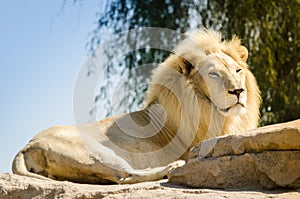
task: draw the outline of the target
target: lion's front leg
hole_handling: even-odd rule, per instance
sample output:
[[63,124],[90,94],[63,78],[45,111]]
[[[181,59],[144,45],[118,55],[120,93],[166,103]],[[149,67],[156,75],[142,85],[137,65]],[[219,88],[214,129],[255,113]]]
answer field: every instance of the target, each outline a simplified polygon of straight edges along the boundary
[[186,161],[180,160],[167,164],[169,165],[165,166],[153,168],[144,169],[140,170],[135,170],[128,172],[128,177],[122,178],[120,178],[119,180],[115,181],[120,184],[130,184],[148,181],[153,181],[162,179],[168,175],[171,171],[178,167],[180,167],[184,165]]

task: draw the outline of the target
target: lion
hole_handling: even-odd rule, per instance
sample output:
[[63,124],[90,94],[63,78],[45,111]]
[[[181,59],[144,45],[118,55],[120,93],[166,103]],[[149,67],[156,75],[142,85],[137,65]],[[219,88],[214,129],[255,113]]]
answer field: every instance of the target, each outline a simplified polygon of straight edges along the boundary
[[14,157],[12,168],[13,173],[42,179],[63,180],[82,183],[106,184],[115,183],[123,184],[157,180],[164,178],[173,169],[184,164],[187,159],[188,152],[195,144],[203,140],[228,134],[238,134],[257,127],[259,118],[259,108],[261,101],[260,92],[255,78],[249,69],[247,64],[248,52],[238,37],[234,36],[231,40],[223,41],[220,33],[213,30],[200,30],[189,34],[180,42],[171,55],[154,70],[144,100],[143,108],[139,111],[110,117],[100,121],[83,125],[66,127],[62,126],[53,127],[38,134]]

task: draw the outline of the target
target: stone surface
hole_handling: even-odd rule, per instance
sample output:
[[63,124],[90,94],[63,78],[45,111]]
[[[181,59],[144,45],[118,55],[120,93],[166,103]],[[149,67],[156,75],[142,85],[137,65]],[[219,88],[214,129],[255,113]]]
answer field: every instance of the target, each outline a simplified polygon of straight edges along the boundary
[[68,182],[52,181],[42,180],[11,174],[0,173],[0,199],[16,199],[20,198],[24,199],[39,198],[71,198],[75,199],[104,198],[178,198],[201,198],[205,199],[209,198],[213,199],[218,198],[247,199],[254,198],[258,199],[263,198],[280,198],[285,199],[300,198],[299,190],[284,190],[284,189],[268,191],[256,190],[257,191],[241,190],[223,190],[201,189],[195,189],[174,185],[167,183],[167,180],[163,180],[154,182],[148,182],[129,185],[93,185],[79,184]]
[[196,145],[190,152],[187,164],[182,167],[176,169],[168,176],[171,183],[203,188],[246,188],[250,189],[283,187],[296,188],[300,188],[300,120],[295,121],[281,124],[267,126],[249,131],[242,135],[231,135],[219,137],[202,142]]

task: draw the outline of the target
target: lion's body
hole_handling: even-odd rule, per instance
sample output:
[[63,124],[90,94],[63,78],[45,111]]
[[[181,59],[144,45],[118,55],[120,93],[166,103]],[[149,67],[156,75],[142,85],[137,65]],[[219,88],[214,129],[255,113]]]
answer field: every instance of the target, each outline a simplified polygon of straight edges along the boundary
[[183,163],[175,160],[186,159],[188,150],[199,142],[208,138],[226,134],[239,133],[256,127],[259,117],[260,96],[256,81],[246,64],[247,50],[240,45],[240,41],[236,37],[227,42],[222,42],[219,34],[213,31],[203,31],[192,34],[179,45],[171,56],[154,70],[146,96],[143,110],[113,117],[98,122],[75,127],[57,127],[51,128],[35,136],[17,155],[13,164],[13,172],[18,174],[42,178],[48,177],[54,179],[90,183],[106,183],[110,182],[129,183],[160,179],[167,174],[169,170]]

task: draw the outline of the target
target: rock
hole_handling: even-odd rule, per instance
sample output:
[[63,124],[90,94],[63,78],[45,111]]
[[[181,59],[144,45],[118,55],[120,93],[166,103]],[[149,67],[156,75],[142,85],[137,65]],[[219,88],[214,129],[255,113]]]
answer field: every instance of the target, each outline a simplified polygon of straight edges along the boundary
[[229,135],[211,139],[198,144],[189,152],[189,159],[186,165],[176,169],[168,176],[171,183],[184,185],[201,188],[245,188],[249,189],[285,187],[294,188],[300,188],[300,119],[296,121],[259,128],[247,132],[243,135]]
[[0,173],[0,199],[16,199],[20,198],[24,199],[39,198],[71,198],[75,199],[110,198],[197,198],[202,199],[227,198],[237,199],[242,198],[248,199],[253,198],[259,199],[260,198],[274,198],[285,199],[300,198],[299,190],[280,190],[264,191],[258,190],[254,191],[234,190],[226,190],[198,189],[194,189],[170,184],[165,180],[127,185],[95,185],[79,184],[68,182],[42,180],[11,174]]

